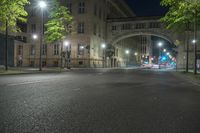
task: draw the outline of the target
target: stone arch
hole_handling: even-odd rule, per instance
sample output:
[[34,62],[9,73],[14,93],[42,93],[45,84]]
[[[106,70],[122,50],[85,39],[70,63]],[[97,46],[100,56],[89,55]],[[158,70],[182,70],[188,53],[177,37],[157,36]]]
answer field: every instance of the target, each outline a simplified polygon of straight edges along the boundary
[[131,37],[142,35],[148,35],[160,37],[168,41],[172,44],[175,44],[175,41],[172,36],[169,35],[171,34],[161,33],[163,32],[149,31],[137,31],[133,32],[129,32],[123,33],[113,37],[114,38],[107,43],[113,46],[118,42],[121,40]]

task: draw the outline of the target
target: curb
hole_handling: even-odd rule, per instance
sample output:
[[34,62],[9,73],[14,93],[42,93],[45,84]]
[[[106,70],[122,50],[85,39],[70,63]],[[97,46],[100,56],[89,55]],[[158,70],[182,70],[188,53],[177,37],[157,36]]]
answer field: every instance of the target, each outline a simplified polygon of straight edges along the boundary
[[47,74],[50,73],[48,74],[53,73],[60,73],[71,72],[69,71],[41,71],[43,72],[37,71],[33,72],[29,72],[23,71],[25,72],[17,73],[7,73],[3,74],[5,73],[0,73],[0,76],[5,76],[18,75],[23,75],[36,74]]

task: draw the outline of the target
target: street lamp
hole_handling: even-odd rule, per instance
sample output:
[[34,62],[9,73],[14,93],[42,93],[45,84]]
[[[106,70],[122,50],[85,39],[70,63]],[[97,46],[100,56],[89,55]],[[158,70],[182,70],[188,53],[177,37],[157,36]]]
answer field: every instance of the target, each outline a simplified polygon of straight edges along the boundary
[[71,49],[70,42],[66,40],[63,42],[63,43],[66,49],[65,57],[68,57],[66,58],[65,59],[65,64],[67,59],[67,69],[70,69],[70,63]]
[[198,41],[194,39],[195,40],[192,40],[193,45],[194,44]]
[[136,56],[139,54],[136,52],[133,54]]
[[166,48],[165,50],[164,48],[163,52],[167,52]]
[[160,41],[158,44],[159,47],[162,47],[163,45],[162,41],[161,43]]
[[106,48],[106,44],[103,43],[101,46],[104,50]]
[[128,50],[126,50],[125,53],[128,54],[131,52]]
[[130,52],[131,51],[127,50],[125,52],[127,56],[127,59],[126,66],[128,66],[129,56]]
[[68,41],[64,41],[64,45],[65,47],[69,46],[69,42]]
[[83,50],[84,48],[84,46],[80,46],[80,49]]
[[35,41],[36,40],[38,39],[38,35],[37,34],[33,34],[32,37]]
[[38,4],[41,9],[43,9],[47,7],[47,5],[45,1],[39,1],[39,3]]
[[[163,45],[163,43],[161,42],[158,43],[159,51],[159,57],[163,56],[162,55],[161,48]],[[160,68],[160,60],[159,59],[161,58],[158,58],[159,70]]]
[[39,71],[42,71],[42,50],[43,38],[43,34],[44,30],[43,32],[44,17],[44,11],[43,11],[47,6],[46,2],[41,0],[41,1],[38,2],[38,6],[40,7],[41,11],[41,16],[42,14],[41,19],[41,26],[40,30],[41,28],[40,33],[40,58],[39,67]]
[[167,55],[169,56],[170,54],[168,51]]
[[105,67],[106,55],[105,54],[106,44],[104,42],[102,45],[101,43],[101,47],[103,50],[103,69]]

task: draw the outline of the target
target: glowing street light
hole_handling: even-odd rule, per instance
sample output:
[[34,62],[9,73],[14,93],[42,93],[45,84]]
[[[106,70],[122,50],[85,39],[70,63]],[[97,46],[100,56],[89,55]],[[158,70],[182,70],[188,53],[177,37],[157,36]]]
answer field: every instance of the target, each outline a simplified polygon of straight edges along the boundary
[[[161,42],[158,43],[159,51],[159,57],[163,56],[162,55],[161,48],[163,45],[163,43]],[[160,68],[160,61],[159,63],[159,70]]]
[[159,47],[162,47],[163,45],[162,41],[161,43],[160,41],[158,44]]
[[37,34],[33,34],[32,37],[34,40],[38,39],[38,35]]
[[39,1],[39,3],[38,4],[41,9],[43,9],[47,7],[47,5],[45,1]]
[[168,51],[167,55],[169,56],[170,54]]
[[103,43],[101,46],[104,50],[106,48],[106,44]]
[[166,48],[165,50],[164,48],[163,52],[167,52]]
[[128,50],[126,50],[125,53],[128,54],[131,52]]
[[84,49],[84,46],[80,46],[80,49]]
[[106,45],[107,44],[103,43],[102,42],[101,47],[103,50],[102,49],[103,54],[102,52],[103,57],[102,55],[103,61],[102,63],[104,64],[102,64],[104,69],[106,66]]
[[136,52],[133,54],[136,56],[139,54]]
[[194,44],[198,41],[194,39],[195,40],[192,40],[193,45]]
[[65,47],[69,46],[69,41],[64,41],[64,46],[67,46]]

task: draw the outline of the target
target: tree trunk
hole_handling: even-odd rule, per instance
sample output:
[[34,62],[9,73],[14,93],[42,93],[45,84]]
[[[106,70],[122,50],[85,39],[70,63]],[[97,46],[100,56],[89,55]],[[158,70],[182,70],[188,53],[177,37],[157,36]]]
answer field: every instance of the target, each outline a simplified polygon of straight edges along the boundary
[[6,30],[5,43],[5,69],[7,72],[8,68],[8,22],[6,19]]
[[63,42],[62,41],[60,42],[61,50],[60,56],[61,54],[60,61],[60,67],[62,70],[63,66]]
[[189,23],[186,25],[187,29],[186,27],[187,31],[187,34],[186,32],[187,36],[187,41],[186,39],[187,43],[186,46],[187,44],[186,54],[186,72],[190,71],[189,70]]

